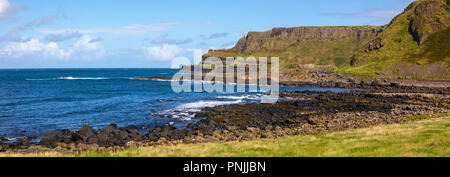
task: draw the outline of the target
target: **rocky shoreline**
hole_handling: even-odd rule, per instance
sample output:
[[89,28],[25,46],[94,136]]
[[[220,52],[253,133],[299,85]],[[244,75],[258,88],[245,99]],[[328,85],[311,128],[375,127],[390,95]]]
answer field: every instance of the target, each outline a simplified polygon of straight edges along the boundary
[[275,104],[254,104],[217,106],[212,108],[205,108],[203,112],[196,114],[196,118],[201,119],[195,123],[190,123],[185,129],[177,129],[172,126],[168,125],[151,128],[147,133],[140,132],[137,127],[133,126],[122,127],[112,124],[99,131],[92,129],[89,125],[85,125],[77,131],[63,130],[58,132],[50,131],[38,142],[31,142],[25,138],[13,143],[0,143],[0,152],[11,152],[34,153],[43,152],[76,153],[88,151],[115,151],[125,149],[165,144],[196,143],[224,141],[236,141],[306,134],[313,134],[362,127],[408,121],[405,117],[424,115],[441,114],[448,115],[450,106],[450,87],[436,87],[410,86],[374,81],[370,82],[364,81],[357,83],[351,82],[328,81],[312,83],[304,82],[291,82],[282,84],[302,86],[309,85],[328,87],[353,88],[364,89],[341,93],[308,91],[285,91],[280,93],[280,97],[296,98],[289,101],[280,101]]

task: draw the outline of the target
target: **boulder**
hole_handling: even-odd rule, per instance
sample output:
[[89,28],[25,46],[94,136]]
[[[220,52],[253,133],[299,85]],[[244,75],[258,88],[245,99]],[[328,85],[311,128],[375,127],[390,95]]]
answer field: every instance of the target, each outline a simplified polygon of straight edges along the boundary
[[96,131],[91,128],[88,124],[86,124],[81,128],[79,129],[78,133],[82,138],[83,136],[83,140],[86,141],[90,137],[95,136],[97,135]]
[[31,136],[27,136],[26,139],[26,140],[30,141],[36,139],[37,139],[38,136],[36,135],[29,135]]
[[7,141],[8,141],[8,139],[3,137],[0,137],[0,142]]
[[72,132],[71,138],[71,142],[73,142],[77,144],[77,143],[81,143],[84,142],[83,137],[79,134],[76,132]]
[[110,135],[118,135],[119,131],[117,128],[117,125],[116,124],[113,124],[109,125],[102,130],[101,134]]
[[395,87],[397,88],[401,85],[397,84],[399,83],[391,82],[389,86],[391,87]]
[[41,145],[49,147],[54,147],[55,144],[59,142],[61,142],[62,138],[62,134],[61,132],[49,131],[48,131],[44,137],[44,138],[41,139],[39,143]]

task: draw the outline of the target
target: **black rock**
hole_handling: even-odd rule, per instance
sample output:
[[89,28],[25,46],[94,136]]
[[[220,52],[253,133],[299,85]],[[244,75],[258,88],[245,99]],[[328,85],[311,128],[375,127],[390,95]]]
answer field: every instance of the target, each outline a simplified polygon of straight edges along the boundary
[[389,86],[392,87],[399,87],[399,84],[397,83],[391,82]]
[[62,129],[64,130],[61,130],[61,133],[65,135],[71,134],[71,130],[66,129]]
[[349,78],[348,81],[349,82],[353,84],[357,83],[356,82],[353,78]]
[[125,131],[120,131],[120,132],[118,136],[119,140],[127,140],[128,138],[128,133]]
[[54,147],[54,145],[62,140],[62,136],[63,136],[61,132],[50,131],[46,133],[45,137],[40,140],[39,144],[42,145],[49,147]]
[[61,129],[61,136],[62,134],[61,140],[60,142],[68,144],[73,142],[72,137],[72,131],[67,129],[63,129],[62,131]]
[[149,133],[147,136],[150,141],[157,141],[158,139],[158,135],[157,137],[155,133]]
[[29,146],[30,145],[29,141],[28,141],[24,139],[19,139],[18,143],[20,147],[21,146]]
[[0,137],[0,142],[7,141],[9,140],[3,137]]
[[98,134],[87,124],[86,124],[81,128],[79,129],[78,134],[83,137],[84,140],[86,140],[90,137],[92,136],[96,136]]
[[109,125],[102,130],[101,134],[107,135],[110,136],[118,135],[120,131],[117,129],[117,125],[116,124],[112,124],[110,125]]
[[75,143],[79,143],[83,142],[83,137],[79,134],[75,132],[72,132],[71,141]]
[[26,140],[30,141],[36,139],[37,139],[38,136],[36,135],[31,135],[27,137],[26,136]]
[[188,128],[193,128],[194,126],[194,124],[192,123],[190,123],[185,126]]

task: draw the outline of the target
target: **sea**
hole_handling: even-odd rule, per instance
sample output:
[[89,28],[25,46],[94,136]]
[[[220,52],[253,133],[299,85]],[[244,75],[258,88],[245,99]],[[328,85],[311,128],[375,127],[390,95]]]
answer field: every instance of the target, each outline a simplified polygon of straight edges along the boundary
[[[101,129],[113,123],[121,127],[131,125],[136,126],[145,133],[149,128],[168,124],[183,129],[187,124],[202,119],[195,117],[196,113],[203,111],[203,108],[221,105],[259,103],[264,93],[247,91],[239,93],[199,92],[183,92],[177,93],[172,90],[171,81],[163,80],[137,80],[133,78],[158,76],[171,77],[178,71],[173,69],[149,68],[114,68],[109,69],[0,69],[0,137],[5,137],[11,141],[33,135],[38,135],[37,141],[44,136],[47,131],[59,131],[63,129],[78,130],[86,123],[95,129]],[[346,91],[345,89],[309,87],[281,86],[279,90],[314,90],[325,91],[329,90],[337,92]]]

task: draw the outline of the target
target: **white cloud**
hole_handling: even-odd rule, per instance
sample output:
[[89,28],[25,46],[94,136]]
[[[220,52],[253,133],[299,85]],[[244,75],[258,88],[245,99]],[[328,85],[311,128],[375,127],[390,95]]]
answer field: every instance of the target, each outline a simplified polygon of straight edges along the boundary
[[158,37],[152,40],[151,39],[151,43],[156,44],[174,44],[178,45],[185,44],[189,43],[193,41],[194,40],[190,38],[182,39],[171,39],[167,38],[167,35],[163,35],[163,36]]
[[66,49],[62,49],[58,44],[54,42],[50,42],[46,43],[41,41],[37,39],[31,39],[26,41],[20,42],[12,42],[8,43],[0,50],[0,54],[15,58],[19,58],[28,55],[40,57],[51,58],[64,59],[68,59],[75,56],[88,59],[100,57],[104,56],[106,52],[100,47],[100,43],[90,36],[83,36],[71,46]]
[[94,41],[94,38],[90,37],[91,36],[83,35],[74,45],[75,49],[80,50],[95,50],[99,49],[100,45],[100,43],[98,42],[91,42]]
[[148,58],[152,59],[153,60],[170,60],[177,56],[178,56],[184,51],[176,45],[165,44],[161,46],[156,46],[144,47],[144,51]]
[[2,14],[6,12],[10,5],[8,1],[6,0],[0,0],[0,14]]
[[32,30],[37,27],[39,26],[51,24],[57,17],[55,16],[44,16],[46,17],[42,17],[36,18],[33,20],[24,25],[20,26],[16,26],[12,28],[5,34],[0,36],[0,42],[5,41],[19,42],[23,42],[28,39],[21,36],[21,33],[25,31]]
[[45,53],[43,54],[46,54],[50,56],[53,56],[57,58],[68,58],[72,55],[72,51],[67,51],[60,49],[57,43],[53,42],[49,42],[46,47],[45,49]]
[[59,59],[67,58],[71,55],[71,51],[65,51],[59,48],[58,44],[54,43],[55,42],[50,42],[46,44],[41,42],[37,39],[32,39],[25,42],[12,42],[6,45],[3,49],[3,53],[9,56],[14,57],[21,57],[25,55],[32,54],[43,55],[41,56],[48,57],[55,57]]
[[130,34],[143,34],[152,31],[161,31],[176,25],[183,24],[180,22],[161,22],[163,23],[141,24],[133,24],[119,27],[105,28],[93,28],[83,29],[73,28],[51,29],[37,29],[38,32],[46,34],[55,34],[71,32],[78,32],[84,34],[105,33],[110,33],[115,35]]
[[18,11],[22,9],[22,7],[14,3],[11,3],[7,0],[0,0],[0,20],[6,19],[15,15]]

